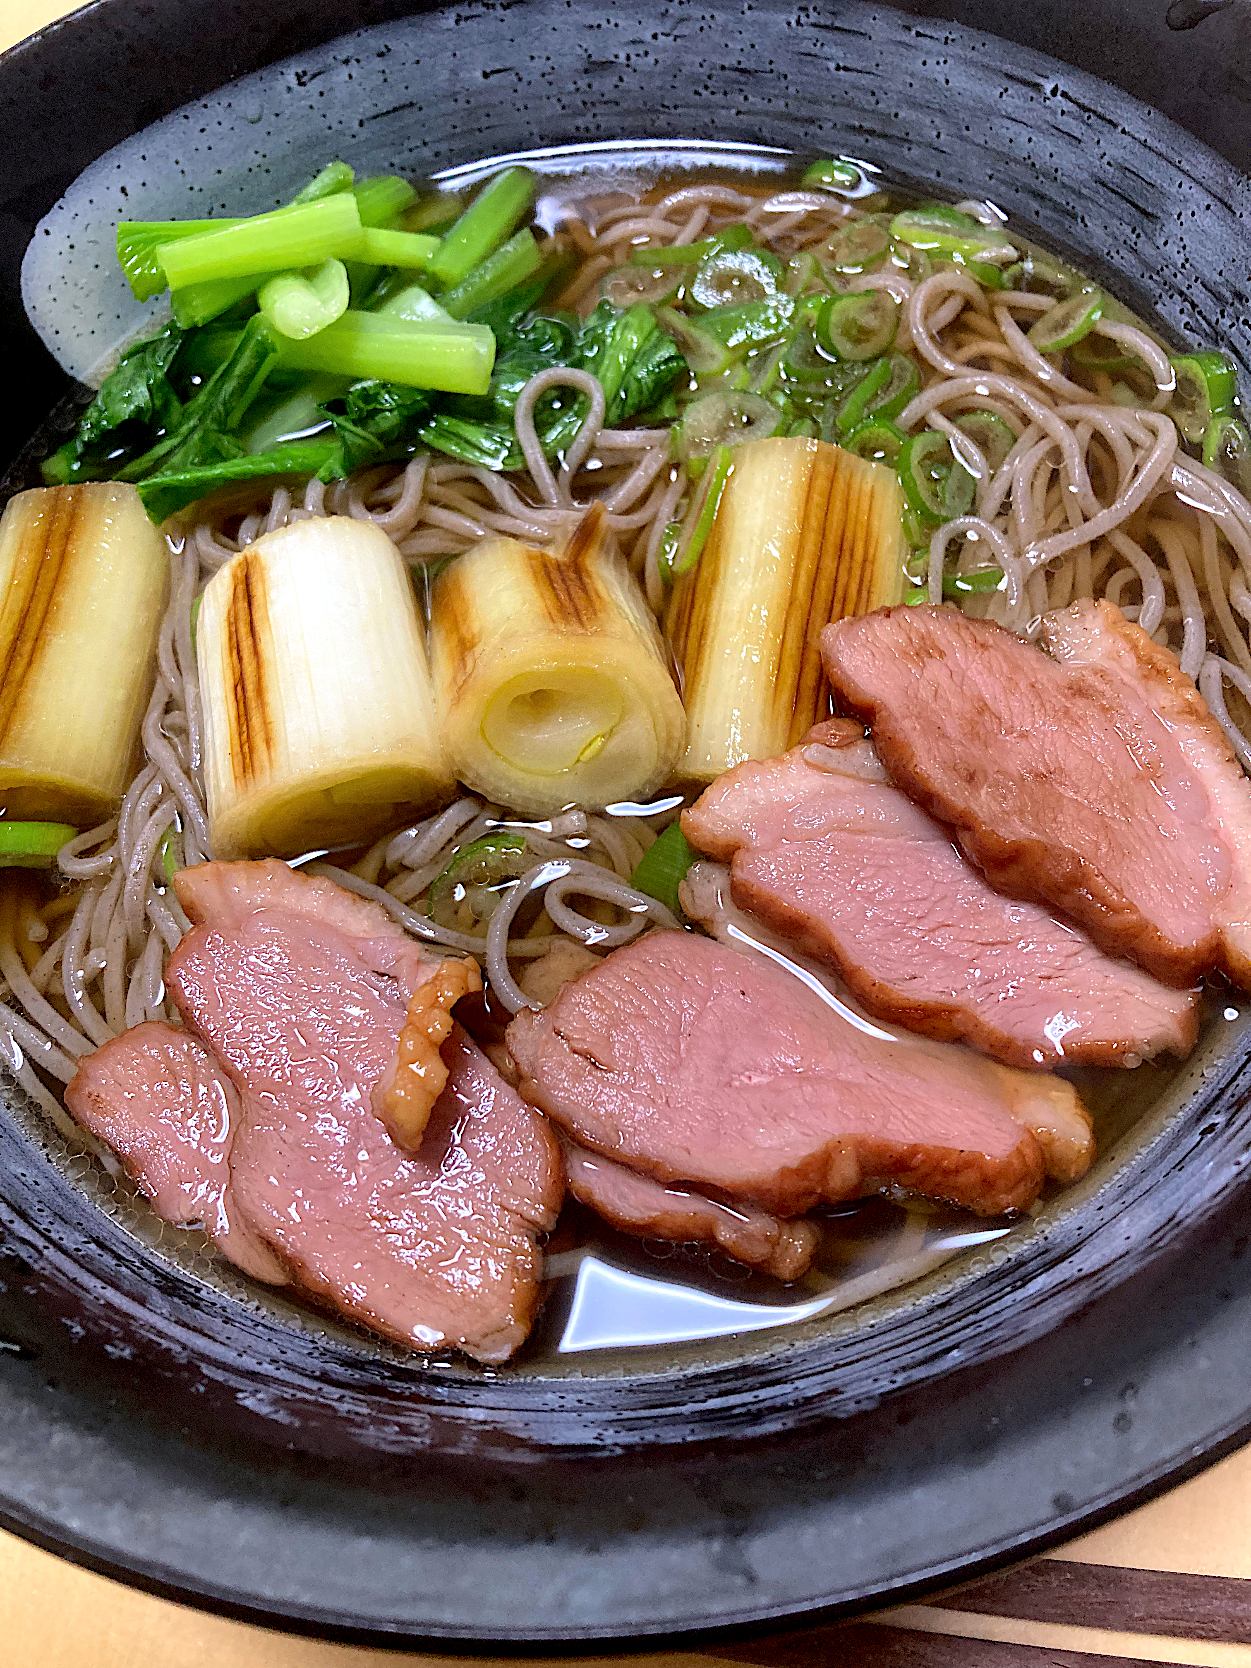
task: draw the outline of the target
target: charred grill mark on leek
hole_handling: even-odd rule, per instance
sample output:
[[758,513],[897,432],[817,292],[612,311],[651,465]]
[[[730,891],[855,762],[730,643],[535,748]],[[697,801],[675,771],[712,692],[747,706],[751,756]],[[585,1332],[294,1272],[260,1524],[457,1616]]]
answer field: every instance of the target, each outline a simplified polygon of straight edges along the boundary
[[[823,551],[831,533],[835,490],[839,475],[833,453],[819,450],[813,461],[801,523],[801,550],[789,605],[782,652],[782,674],[778,680],[777,690],[794,687],[795,703],[787,732],[787,746],[795,745],[815,721],[825,679],[819,648],[819,634],[832,615],[835,581],[842,569],[822,560]],[[784,674],[793,662],[796,667],[792,678]],[[783,708],[778,715],[784,725],[788,716]]]
[[553,625],[589,632],[598,630],[606,611],[606,599],[592,572],[591,559],[604,536],[605,511],[602,504],[595,504],[578,526],[563,553],[554,556],[549,552],[534,548],[526,550],[536,590]]
[[828,694],[819,654],[819,630],[832,619],[898,601],[904,575],[899,488],[892,471],[817,440],[769,438],[735,448],[735,468],[699,564],[675,581],[666,623],[671,645],[683,672],[689,746],[679,774],[689,780],[707,780],[747,758],[772,756],[795,744],[828,709]]
[[0,746],[6,741],[45,640],[44,627],[61,585],[69,577],[86,507],[86,489],[77,486],[49,488],[32,504],[19,538],[17,560],[0,618]]
[[272,643],[263,567],[247,549],[232,564],[224,641],[230,665],[225,687],[230,708],[229,719],[231,741],[230,760],[236,787],[248,787],[272,769],[274,739],[272,714],[267,696],[267,666]]

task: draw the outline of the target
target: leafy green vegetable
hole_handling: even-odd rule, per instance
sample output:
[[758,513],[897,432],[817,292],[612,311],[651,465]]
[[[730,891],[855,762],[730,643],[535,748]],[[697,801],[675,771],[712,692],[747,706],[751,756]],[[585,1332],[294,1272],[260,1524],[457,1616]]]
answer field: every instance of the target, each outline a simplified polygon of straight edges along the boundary
[[429,391],[367,378],[354,383],[341,398],[327,403],[322,409],[332,424],[338,447],[319,468],[322,480],[340,478],[367,464],[389,460],[415,448],[420,422],[426,417],[435,398]]
[[279,358],[279,340],[271,326],[258,314],[245,327],[231,356],[183,408],[178,421],[149,450],[117,472],[120,479],[140,481],[155,473],[181,472],[203,464],[238,455],[242,448],[230,437]]
[[336,441],[328,437],[287,443],[260,454],[245,454],[204,464],[160,472],[138,482],[137,490],[150,518],[158,524],[208,493],[223,487],[258,479],[280,476],[309,476],[317,473],[336,449]]
[[44,480],[51,484],[68,484],[81,480],[112,478],[134,453],[148,445],[148,429],[176,425],[183,406],[169,380],[169,371],[184,341],[184,331],[171,322],[156,336],[127,350],[84,412],[75,436],[43,463]]

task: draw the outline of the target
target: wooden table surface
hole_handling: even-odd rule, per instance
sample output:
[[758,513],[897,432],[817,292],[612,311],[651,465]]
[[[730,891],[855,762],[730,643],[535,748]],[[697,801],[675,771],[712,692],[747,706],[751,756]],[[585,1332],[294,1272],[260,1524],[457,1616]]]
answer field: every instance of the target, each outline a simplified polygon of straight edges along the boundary
[[[743,1668],[743,1664],[883,1668],[1129,1668],[1147,1662],[1251,1668],[1251,1454],[1248,1447],[1164,1497],[1042,1559],[926,1604],[906,1606],[859,1623],[693,1653],[661,1653],[630,1659],[641,1668]],[[0,1532],[0,1668],[330,1668],[476,1668],[468,1659],[362,1649],[269,1631],[173,1604],[80,1569]],[[0,0],[0,51],[73,9],[62,0]],[[608,1660],[580,1658],[582,1668]]]

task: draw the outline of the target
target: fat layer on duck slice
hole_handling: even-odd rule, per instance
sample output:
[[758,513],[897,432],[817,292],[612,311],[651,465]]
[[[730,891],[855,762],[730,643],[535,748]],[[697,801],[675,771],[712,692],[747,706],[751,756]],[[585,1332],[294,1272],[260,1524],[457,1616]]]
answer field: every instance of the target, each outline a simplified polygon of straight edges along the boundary
[[1055,1078],[1012,1071],[963,1050],[915,1039],[896,1040],[826,1001],[821,993],[761,955],[735,950],[696,934],[662,930],[623,948],[569,984],[544,1012],[519,1014],[508,1029],[508,1046],[519,1068],[521,1091],[579,1143],[668,1184],[691,1185],[786,1216],[802,1215],[818,1204],[855,1198],[887,1182],[988,1215],[1026,1207],[1037,1198],[1044,1176],[1046,1131],[1075,1117],[1090,1127],[1072,1086]]
[[891,778],[919,804],[949,826],[995,887],[1009,895],[1049,903],[1078,923],[1110,954],[1128,956],[1171,985],[1186,986],[1214,967],[1251,986],[1251,791],[1218,725],[1171,655],[1106,602],[1083,601],[1048,618],[1043,632],[1053,655],[1044,654],[1001,627],[942,606],[897,608],[831,625],[822,634],[823,660],[837,698],[870,726],[878,753]]
[[645,1238],[714,1246],[741,1263],[784,1281],[794,1281],[807,1270],[819,1241],[819,1230],[807,1221],[786,1221],[745,1203],[727,1205],[687,1188],[674,1188],[567,1140],[562,1141],[568,1186],[573,1196],[623,1233]]
[[1185,1055],[1198,1036],[1198,994],[1169,988],[1129,962],[1109,958],[1082,933],[1037,904],[1006,898],[961,856],[944,829],[891,784],[860,724],[836,720],[816,727],[804,744],[775,760],[745,762],[719,778],[681,818],[686,837],[700,850],[730,865],[732,900],[836,972],[871,1014],[941,1040],[964,1041],[1011,1065],[1038,1068],[1069,1061],[1134,1064],[1163,1050]]

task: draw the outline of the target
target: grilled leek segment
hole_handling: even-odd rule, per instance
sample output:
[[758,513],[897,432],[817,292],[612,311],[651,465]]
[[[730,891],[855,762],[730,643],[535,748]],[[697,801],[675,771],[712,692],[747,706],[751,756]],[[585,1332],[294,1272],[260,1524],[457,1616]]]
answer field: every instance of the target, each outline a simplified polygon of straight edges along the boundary
[[821,665],[818,636],[828,622],[902,600],[905,556],[900,492],[895,472],[829,444],[808,438],[766,438],[738,446],[710,535],[696,566],[675,581],[666,614],[666,632],[682,675],[688,726],[687,746],[677,773],[684,780],[705,782],[746,759],[776,756],[795,744],[828,710],[829,693]]
[[197,658],[204,712],[206,785],[213,852],[221,858],[295,854],[369,840],[409,814],[427,810],[449,799],[454,783],[439,736],[424,642],[407,573],[393,543],[372,523],[333,517],[303,521],[264,535],[224,565],[205,588],[197,623]]
[[438,576],[431,595],[430,651],[444,737],[458,777],[471,788],[526,814],[542,816],[573,803],[592,808],[646,795],[667,781],[685,743],[683,707],[666,663],[663,642],[643,595],[611,541],[602,506],[594,507],[562,550],[552,554],[504,537],[490,539],[461,556]]
[[134,486],[99,483],[34,489],[14,496],[0,522],[0,807],[10,817],[91,826],[117,808],[133,770],[138,729],[153,683],[155,646],[168,588],[169,554],[163,537],[148,519]]

